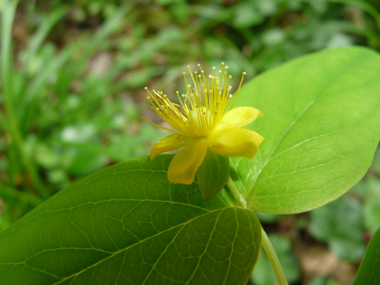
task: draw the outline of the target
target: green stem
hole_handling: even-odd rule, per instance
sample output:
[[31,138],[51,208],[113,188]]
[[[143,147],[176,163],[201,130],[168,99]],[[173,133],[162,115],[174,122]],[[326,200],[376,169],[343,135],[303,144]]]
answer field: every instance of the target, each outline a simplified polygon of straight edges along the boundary
[[236,206],[244,208],[246,208],[246,203],[242,196],[241,195],[235,184],[231,178],[230,176],[226,184],[228,187],[229,192],[232,197],[231,198]]
[[12,71],[11,60],[12,56],[11,51],[11,33],[13,20],[18,0],[11,1],[7,0],[3,2],[2,17],[2,34],[1,38],[2,42],[1,60],[2,64],[3,92],[5,106],[9,123],[8,127],[12,135],[12,137],[22,159],[24,165],[31,176],[35,185],[45,198],[49,197],[49,191],[43,184],[34,165],[25,152],[23,145],[23,141],[13,106],[13,100]]
[[276,253],[266,233],[262,227],[261,226],[262,240],[262,245],[269,259],[276,276],[277,279],[280,285],[288,285],[288,283],[286,279],[280,263]]

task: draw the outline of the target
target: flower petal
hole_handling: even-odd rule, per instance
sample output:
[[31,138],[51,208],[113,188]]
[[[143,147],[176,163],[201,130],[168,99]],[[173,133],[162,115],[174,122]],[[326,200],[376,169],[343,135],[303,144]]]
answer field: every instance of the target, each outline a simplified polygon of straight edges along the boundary
[[168,173],[168,178],[171,183],[191,184],[194,180],[196,172],[202,163],[207,151],[207,138],[195,138],[187,142],[184,148],[177,153],[172,160],[169,166]]
[[217,130],[221,129],[234,128],[239,128],[247,125],[254,121],[258,116],[262,116],[263,115],[260,110],[257,109],[252,107],[237,107],[227,112],[224,116],[222,120],[218,125],[216,128]]
[[250,130],[239,128],[230,128],[212,132],[214,133],[208,137],[208,145],[214,153],[225,156],[236,156],[251,159],[254,157],[258,148],[264,139],[262,136],[255,132]]
[[168,136],[161,140],[153,146],[150,153],[152,161],[157,155],[162,153],[165,152],[177,149],[185,145],[187,141],[187,137],[181,135],[175,134]]

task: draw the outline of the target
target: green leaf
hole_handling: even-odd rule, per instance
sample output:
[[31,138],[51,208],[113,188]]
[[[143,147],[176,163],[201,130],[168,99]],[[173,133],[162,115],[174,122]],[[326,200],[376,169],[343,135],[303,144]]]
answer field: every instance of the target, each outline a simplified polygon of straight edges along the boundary
[[206,155],[203,161],[196,174],[198,183],[204,199],[206,203],[219,194],[226,184],[229,177],[230,165],[228,157],[221,156],[216,154],[208,148]]
[[237,183],[246,188],[248,207],[261,212],[286,214],[304,212],[318,207],[335,199],[347,191],[363,177],[371,164],[380,136],[380,57],[375,52],[358,47],[327,50],[297,59],[272,70],[258,77],[244,86],[235,102],[235,106],[253,106],[261,110],[264,115],[247,127],[262,135],[265,139],[253,161],[235,158],[232,162],[234,172],[238,173],[239,179]]
[[228,207],[224,200],[225,190],[209,202],[205,204],[196,183],[189,186],[170,184],[167,179],[167,169],[172,156],[159,156],[152,163],[149,158],[140,158],[109,167],[90,176],[61,191],[0,234],[0,284],[166,284],[170,283],[183,284],[245,284],[249,277],[256,262],[261,242],[260,225],[254,211]]
[[375,285],[380,284],[380,229],[375,234],[368,245],[364,256],[359,269],[356,277],[352,285]]

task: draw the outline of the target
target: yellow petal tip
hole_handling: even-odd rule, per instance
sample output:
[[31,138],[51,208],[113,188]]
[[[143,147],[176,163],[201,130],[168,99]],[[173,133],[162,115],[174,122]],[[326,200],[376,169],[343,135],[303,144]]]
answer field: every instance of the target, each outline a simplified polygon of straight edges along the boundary
[[193,183],[194,181],[194,179],[190,180],[184,179],[180,180],[182,179],[178,179],[171,177],[170,178],[168,173],[168,179],[170,183],[175,184],[182,184],[189,185]]

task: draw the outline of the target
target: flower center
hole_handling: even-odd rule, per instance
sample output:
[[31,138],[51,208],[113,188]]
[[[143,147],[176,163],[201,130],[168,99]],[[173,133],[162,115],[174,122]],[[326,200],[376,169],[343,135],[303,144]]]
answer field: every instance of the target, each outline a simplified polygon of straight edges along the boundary
[[[218,72],[218,77],[213,66],[213,75],[205,76],[204,72],[199,63],[200,72],[192,72],[189,66],[190,75],[193,86],[187,82],[186,73],[183,73],[186,85],[186,94],[182,94],[182,99],[177,90],[176,94],[180,104],[172,103],[163,92],[154,90],[150,92],[147,87],[145,89],[151,94],[148,98],[152,104],[152,109],[169,125],[174,129],[169,129],[158,125],[143,117],[147,121],[156,126],[166,130],[186,136],[201,137],[206,136],[217,126],[231,106],[235,98],[230,93],[232,87],[227,85],[232,77],[227,74],[228,67],[222,63],[222,68]],[[245,73],[244,71],[237,93],[239,92]]]
[[187,123],[189,128],[195,130],[195,129],[199,130],[202,135],[203,136],[207,136],[211,130],[212,130],[210,126],[212,125],[214,119],[211,112],[206,107],[202,106],[199,107],[194,109],[193,109],[189,112],[190,118],[188,118]]

